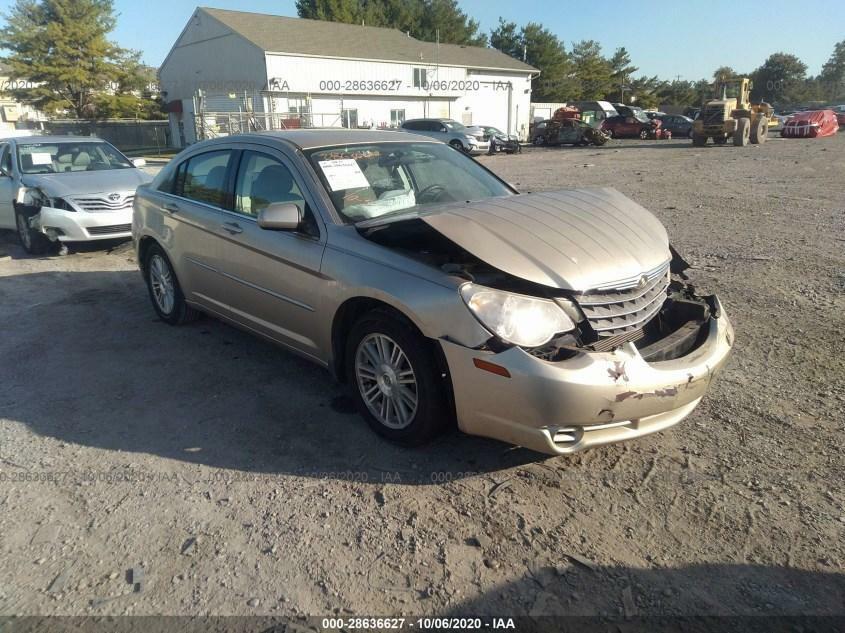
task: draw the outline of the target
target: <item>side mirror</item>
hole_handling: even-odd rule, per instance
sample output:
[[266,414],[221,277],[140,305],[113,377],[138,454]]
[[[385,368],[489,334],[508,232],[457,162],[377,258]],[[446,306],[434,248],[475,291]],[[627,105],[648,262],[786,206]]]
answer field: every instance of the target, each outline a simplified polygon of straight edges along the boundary
[[133,158],[131,161],[133,165],[137,168],[140,168],[145,166],[147,161],[143,158]]
[[293,203],[284,203],[280,202],[270,204],[259,213],[257,222],[260,227],[267,230],[272,230],[291,231],[296,230],[300,227],[302,220],[302,212],[299,206]]

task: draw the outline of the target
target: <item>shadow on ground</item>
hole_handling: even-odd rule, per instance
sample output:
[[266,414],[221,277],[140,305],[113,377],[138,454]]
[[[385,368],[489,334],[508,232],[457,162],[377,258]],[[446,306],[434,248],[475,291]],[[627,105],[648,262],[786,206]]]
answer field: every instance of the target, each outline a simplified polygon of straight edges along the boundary
[[467,599],[441,615],[451,617],[481,616],[494,617],[522,617],[517,627],[519,631],[576,631],[580,633],[643,631],[682,631],[689,633],[708,631],[791,631],[845,631],[845,575],[762,565],[717,564],[647,569],[588,566],[570,561],[561,566],[529,569],[520,580],[493,588],[479,596]]
[[465,436],[455,431],[420,449],[403,449],[380,440],[352,409],[351,402],[327,371],[264,341],[210,318],[182,327],[171,327],[158,320],[150,305],[145,286],[138,271],[35,273],[0,277],[0,317],[6,325],[0,346],[0,357],[16,361],[0,365],[0,409],[4,418],[25,424],[34,432],[70,443],[116,451],[143,453],[220,468],[321,477],[364,477],[416,484],[440,483],[460,473],[489,472],[546,458],[542,455],[489,440]]

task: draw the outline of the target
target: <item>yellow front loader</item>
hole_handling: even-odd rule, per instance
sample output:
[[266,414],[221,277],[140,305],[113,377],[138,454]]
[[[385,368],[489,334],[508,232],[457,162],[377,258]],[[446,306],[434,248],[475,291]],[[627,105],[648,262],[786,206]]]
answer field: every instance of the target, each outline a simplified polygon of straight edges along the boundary
[[714,87],[714,98],[705,102],[698,117],[694,122],[692,142],[696,146],[704,146],[711,137],[715,144],[724,144],[732,137],[734,146],[744,146],[749,143],[762,144],[767,139],[768,127],[773,121],[773,108],[766,102],[751,103],[750,96],[752,85],[750,78],[734,78],[717,82]]

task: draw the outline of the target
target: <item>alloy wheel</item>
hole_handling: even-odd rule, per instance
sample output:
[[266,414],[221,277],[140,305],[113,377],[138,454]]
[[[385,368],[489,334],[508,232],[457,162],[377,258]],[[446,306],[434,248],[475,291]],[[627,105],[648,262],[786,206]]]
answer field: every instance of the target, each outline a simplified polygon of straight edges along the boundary
[[360,394],[369,411],[380,424],[392,429],[403,429],[411,424],[417,411],[419,392],[416,376],[407,355],[395,341],[387,335],[379,333],[372,333],[363,338],[358,345],[355,356],[355,373]]
[[150,282],[154,298],[159,309],[165,314],[170,314],[173,310],[175,303],[175,289],[172,271],[167,263],[160,254],[154,254],[150,260],[149,267]]

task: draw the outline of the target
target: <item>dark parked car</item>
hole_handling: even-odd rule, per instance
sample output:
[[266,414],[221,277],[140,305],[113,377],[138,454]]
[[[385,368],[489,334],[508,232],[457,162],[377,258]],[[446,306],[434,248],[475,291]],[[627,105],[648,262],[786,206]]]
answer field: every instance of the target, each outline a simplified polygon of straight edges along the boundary
[[479,128],[483,130],[484,135],[490,140],[490,148],[488,153],[493,154],[504,151],[506,154],[521,153],[521,146],[517,135],[509,135],[495,127],[480,125]]
[[532,142],[535,146],[567,144],[580,145],[604,145],[610,137],[600,130],[579,119],[570,118],[558,121],[552,120],[541,121],[535,125],[532,134]]
[[671,135],[664,135],[661,129],[661,124],[659,120],[650,120],[644,114],[640,117],[636,116],[617,116],[608,118],[603,121],[600,127],[604,132],[608,133],[615,138],[639,138],[643,139],[656,138],[664,138]]
[[661,130],[667,130],[675,137],[692,137],[693,119],[682,115],[664,114],[655,118],[661,121]]

